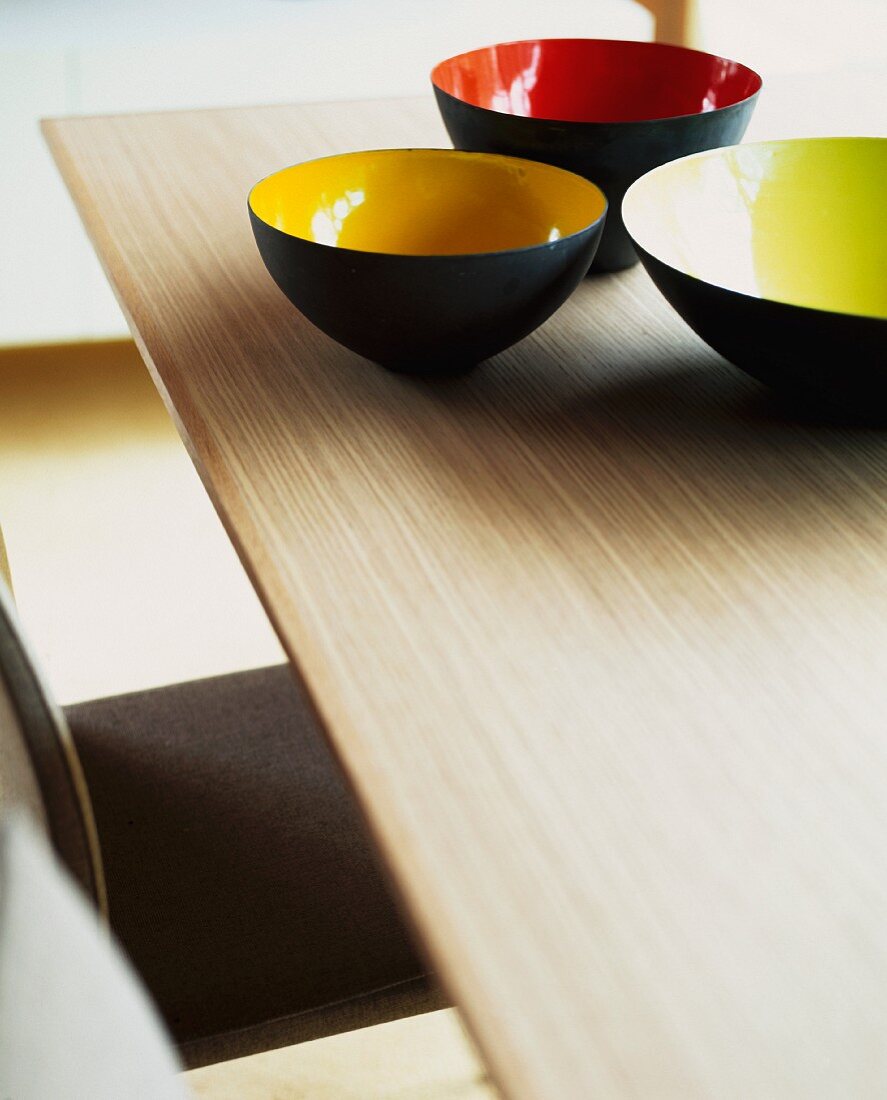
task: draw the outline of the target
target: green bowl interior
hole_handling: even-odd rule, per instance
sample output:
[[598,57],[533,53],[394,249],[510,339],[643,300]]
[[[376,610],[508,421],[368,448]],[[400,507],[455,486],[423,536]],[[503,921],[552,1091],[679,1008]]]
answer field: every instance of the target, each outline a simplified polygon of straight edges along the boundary
[[659,167],[637,181],[624,198],[623,215],[627,229],[638,245],[663,263],[706,282],[755,297],[822,310],[887,318],[887,219],[883,213],[887,196],[887,138],[826,138],[750,144],[699,154]]

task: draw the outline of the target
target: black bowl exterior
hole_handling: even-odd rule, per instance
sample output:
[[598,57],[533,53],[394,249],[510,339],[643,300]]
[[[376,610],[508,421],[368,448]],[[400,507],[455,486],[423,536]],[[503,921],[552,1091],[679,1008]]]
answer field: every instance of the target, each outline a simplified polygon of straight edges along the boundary
[[887,415],[887,319],[831,312],[763,299],[719,287],[682,272],[656,258],[634,242],[641,261],[662,294],[688,324],[710,346],[736,366],[761,381],[796,397],[800,396],[816,404],[836,407],[867,419],[884,420]]
[[250,208],[250,220],[262,259],[279,288],[308,320],[345,347],[390,369],[426,374],[457,373],[509,347],[539,326],[565,301],[586,274],[602,234],[604,216],[581,232],[554,242],[516,250],[468,255],[414,256],[362,252],[321,244],[283,233],[259,219]]
[[622,200],[630,184],[660,164],[697,152],[739,143],[745,132],[759,93],[730,106],[696,114],[634,122],[562,122],[514,115],[471,105],[434,86],[434,92],[446,128],[456,150],[506,154],[544,162],[575,172],[599,186],[610,204],[605,230],[591,270],[616,271],[633,265],[638,259],[620,215]]

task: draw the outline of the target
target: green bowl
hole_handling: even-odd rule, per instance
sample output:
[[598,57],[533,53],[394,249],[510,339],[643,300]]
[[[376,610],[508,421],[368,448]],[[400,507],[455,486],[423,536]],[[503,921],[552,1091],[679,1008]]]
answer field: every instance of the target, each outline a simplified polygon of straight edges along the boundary
[[793,393],[881,418],[887,411],[887,138],[813,138],[749,144],[693,155],[655,169],[638,180],[625,195],[622,211],[625,224],[645,267],[668,301],[706,342],[734,364],[763,381]]

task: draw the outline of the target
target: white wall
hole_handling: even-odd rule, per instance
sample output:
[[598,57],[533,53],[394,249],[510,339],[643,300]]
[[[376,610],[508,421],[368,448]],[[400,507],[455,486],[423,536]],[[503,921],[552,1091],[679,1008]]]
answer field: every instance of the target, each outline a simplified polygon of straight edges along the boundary
[[124,323],[38,132],[39,117],[256,103],[430,94],[429,70],[436,61],[474,46],[513,38],[562,35],[650,38],[652,20],[633,0],[307,0],[107,0],[0,0],[0,345],[123,335]]

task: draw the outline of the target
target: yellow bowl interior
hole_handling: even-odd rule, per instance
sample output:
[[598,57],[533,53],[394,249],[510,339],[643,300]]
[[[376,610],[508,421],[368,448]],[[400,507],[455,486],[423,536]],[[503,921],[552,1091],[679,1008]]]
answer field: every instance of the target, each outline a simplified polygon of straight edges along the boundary
[[658,260],[701,280],[749,295],[824,310],[887,318],[887,218],[883,215],[887,193],[887,138],[818,138],[751,144],[702,154],[661,166],[634,184],[625,198],[622,215],[633,238]]
[[258,183],[250,193],[249,203],[257,218],[285,233],[319,243],[357,250],[394,254],[435,255],[491,252],[532,246],[571,235],[597,221],[607,206],[603,194],[592,184],[568,172],[544,164],[495,155],[444,150],[385,150],[346,154],[303,163],[281,170]]

